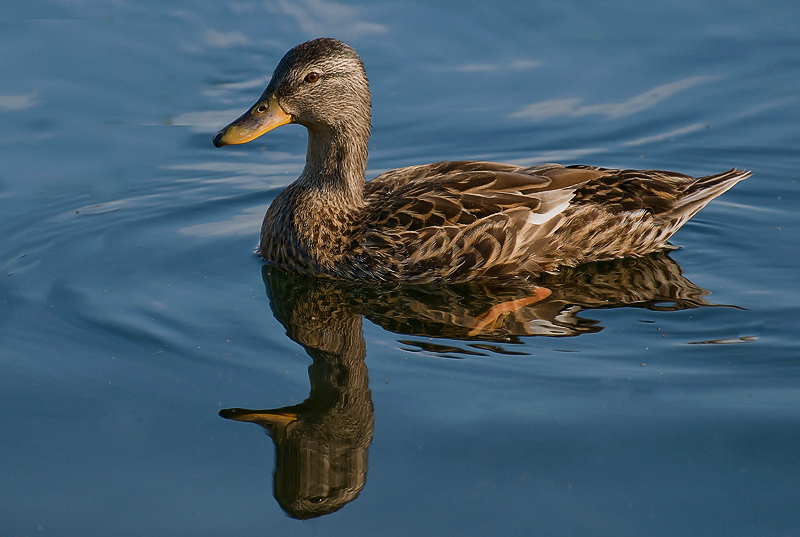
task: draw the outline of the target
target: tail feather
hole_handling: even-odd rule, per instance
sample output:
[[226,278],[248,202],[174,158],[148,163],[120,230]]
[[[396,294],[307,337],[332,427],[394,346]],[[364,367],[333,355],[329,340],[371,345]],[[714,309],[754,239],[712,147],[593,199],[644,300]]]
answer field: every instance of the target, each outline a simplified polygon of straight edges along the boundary
[[676,205],[673,215],[679,216],[679,224],[676,229],[691,218],[711,201],[731,188],[736,184],[752,175],[750,171],[734,168],[721,173],[702,177],[699,178],[687,188],[685,195]]

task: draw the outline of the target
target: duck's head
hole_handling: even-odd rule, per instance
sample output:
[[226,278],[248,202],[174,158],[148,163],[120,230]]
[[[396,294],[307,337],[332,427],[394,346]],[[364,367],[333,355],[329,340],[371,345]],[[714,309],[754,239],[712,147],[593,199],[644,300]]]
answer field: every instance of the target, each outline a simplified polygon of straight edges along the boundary
[[258,101],[240,117],[215,135],[212,141],[216,147],[246,143],[282,125],[296,123],[306,126],[310,131],[346,131],[350,127],[365,127],[368,133],[370,121],[370,94],[366,74],[360,58],[353,48],[332,38],[320,38],[297,45],[287,52],[278,64],[266,89]]

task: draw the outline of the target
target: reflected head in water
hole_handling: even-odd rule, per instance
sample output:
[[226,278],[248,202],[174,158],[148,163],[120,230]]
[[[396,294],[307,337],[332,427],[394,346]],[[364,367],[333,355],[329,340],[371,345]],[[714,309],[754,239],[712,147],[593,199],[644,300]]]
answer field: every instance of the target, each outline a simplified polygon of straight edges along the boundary
[[373,418],[370,400],[368,409],[362,416],[348,419],[320,408],[314,409],[313,394],[303,404],[277,409],[251,410],[234,408],[221,410],[220,415],[227,419],[256,423],[265,428],[273,440],[275,447],[275,469],[273,477],[273,494],[282,509],[290,516],[297,519],[309,519],[329,514],[339,510],[358,496],[365,485],[367,470],[367,453],[372,434]]

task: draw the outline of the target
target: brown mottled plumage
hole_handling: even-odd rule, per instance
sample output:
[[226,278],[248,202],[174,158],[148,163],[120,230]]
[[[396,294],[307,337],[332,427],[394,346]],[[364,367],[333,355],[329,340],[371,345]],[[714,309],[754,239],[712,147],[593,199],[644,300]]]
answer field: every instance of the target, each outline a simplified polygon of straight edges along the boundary
[[706,204],[751,174],[735,169],[698,179],[674,172],[623,170],[549,164],[527,167],[489,162],[453,161],[396,169],[365,183],[368,138],[370,134],[370,93],[362,61],[352,48],[334,39],[320,38],[296,46],[281,59],[265,92],[252,108],[213,138],[216,146],[247,142],[287,122],[306,125],[309,135],[306,165],[301,175],[274,200],[263,222],[259,251],[270,264],[299,273],[345,279],[415,282],[462,281],[524,277],[592,261],[641,255],[667,248],[669,237]]

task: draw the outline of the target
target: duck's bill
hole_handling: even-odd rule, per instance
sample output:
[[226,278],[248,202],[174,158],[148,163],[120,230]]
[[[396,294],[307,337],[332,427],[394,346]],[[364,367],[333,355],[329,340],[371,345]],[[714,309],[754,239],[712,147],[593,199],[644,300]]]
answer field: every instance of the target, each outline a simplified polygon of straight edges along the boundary
[[230,409],[224,409],[220,410],[219,415],[224,418],[244,422],[251,422],[266,426],[288,425],[300,418],[296,413],[281,411],[280,409],[270,410],[254,410],[235,408]]
[[278,127],[292,122],[292,117],[281,109],[274,96],[270,96],[267,100],[259,101],[243,115],[217,133],[213,138],[213,142],[216,147],[247,143]]

